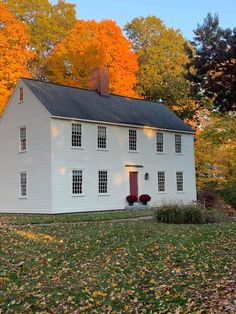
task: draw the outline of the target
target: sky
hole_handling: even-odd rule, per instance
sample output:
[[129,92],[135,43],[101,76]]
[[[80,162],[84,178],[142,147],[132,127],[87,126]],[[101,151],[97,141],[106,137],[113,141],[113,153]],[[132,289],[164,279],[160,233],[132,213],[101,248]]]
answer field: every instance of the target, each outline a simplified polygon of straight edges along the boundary
[[[151,15],[155,15],[163,20],[166,26],[181,30],[185,38],[190,40],[193,38],[193,34],[192,30],[195,29],[198,23],[202,24],[203,20],[206,16],[208,12],[217,13],[220,18],[220,25],[224,28],[228,27],[232,28],[236,27],[236,0],[197,0],[193,1],[189,0],[112,0],[65,0],[67,2],[76,4],[77,16],[78,19],[94,19],[99,21],[105,18],[109,18],[114,20],[123,28],[126,23],[131,21],[134,17]],[[58,0],[52,0],[53,4]]]

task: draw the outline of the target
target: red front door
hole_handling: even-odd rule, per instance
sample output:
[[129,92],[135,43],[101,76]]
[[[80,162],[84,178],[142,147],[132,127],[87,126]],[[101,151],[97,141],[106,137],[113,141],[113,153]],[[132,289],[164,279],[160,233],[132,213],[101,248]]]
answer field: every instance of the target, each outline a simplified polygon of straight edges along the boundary
[[130,188],[130,195],[136,195],[138,198],[138,172],[129,172]]

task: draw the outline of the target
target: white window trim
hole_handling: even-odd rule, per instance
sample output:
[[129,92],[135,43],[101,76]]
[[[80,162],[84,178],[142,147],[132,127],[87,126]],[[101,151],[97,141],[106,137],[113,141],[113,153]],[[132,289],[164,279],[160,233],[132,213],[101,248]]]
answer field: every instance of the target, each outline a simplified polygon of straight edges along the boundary
[[[155,148],[156,154],[162,155],[165,154],[165,133],[160,131],[156,131],[155,135],[156,133],[155,142]],[[162,133],[163,135],[163,151],[161,152],[157,151],[157,140],[156,136],[157,138],[157,133]]]
[[[131,153],[136,153],[140,152],[138,150],[138,130],[134,128],[129,128],[128,131],[128,152]],[[130,150],[130,142],[129,131],[132,130],[136,131],[136,150]]]
[[105,151],[106,152],[110,150],[105,148],[104,149],[102,148],[98,148],[95,150],[100,151]]
[[[23,86],[19,86],[18,91],[18,103],[23,103],[24,102],[24,87]],[[23,98],[21,101],[20,98],[20,94],[22,89],[23,91]]]
[[[98,191],[97,195],[100,196],[110,196],[109,191],[109,179],[108,181],[109,175],[109,170],[107,169],[98,169],[97,172],[97,187]],[[107,192],[105,193],[99,193],[99,171],[106,171],[107,173]]]
[[[157,171],[157,193],[160,194],[168,194],[167,190],[166,186],[167,188],[167,174],[166,176],[167,171],[162,169],[158,170]],[[159,191],[158,188],[158,172],[164,172],[165,176],[165,190],[163,191]]]
[[[27,199],[28,197],[28,175],[27,171],[21,171],[18,173],[19,187],[19,199]],[[26,195],[24,196],[21,195],[21,175],[22,173],[26,173]]]
[[[85,197],[84,190],[84,169],[78,168],[72,168],[71,171],[71,196],[74,197]],[[80,194],[73,194],[73,171],[82,171],[82,193]]]
[[[24,125],[19,127],[18,128],[19,145],[19,153],[23,153],[27,152],[28,143],[27,138],[27,128],[26,125]],[[21,149],[21,131],[19,131],[23,128],[25,128],[26,130],[26,149],[24,150]]]
[[[176,193],[179,194],[184,194],[185,192],[185,178],[184,171],[182,170],[177,170],[175,171],[175,175],[176,189]],[[183,190],[182,191],[178,191],[177,188],[177,172],[182,172],[183,176]]]
[[[82,128],[82,123],[76,121],[72,121],[71,123],[71,149],[76,150],[81,150],[85,149],[83,147],[83,139],[82,135],[83,137]],[[77,124],[81,126],[81,146],[73,146],[72,143],[72,132],[73,126],[72,126],[73,124]]]
[[71,150],[84,150],[84,148],[82,147],[71,146]]

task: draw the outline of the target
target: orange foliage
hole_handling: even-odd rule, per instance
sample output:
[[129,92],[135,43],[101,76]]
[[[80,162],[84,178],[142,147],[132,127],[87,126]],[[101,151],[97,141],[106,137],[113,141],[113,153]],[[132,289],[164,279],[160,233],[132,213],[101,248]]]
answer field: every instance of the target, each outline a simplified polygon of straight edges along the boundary
[[0,116],[13,89],[17,81],[20,76],[25,76],[29,77],[29,73],[26,66],[28,60],[32,57],[32,53],[27,49],[29,42],[27,33],[27,29],[23,23],[19,21],[9,12],[5,4],[0,4],[0,71]]
[[113,20],[105,20],[97,22],[93,20],[87,21],[82,20],[77,22],[68,34],[55,48],[48,60],[48,79],[54,82],[87,88],[88,76],[91,70],[99,66],[104,66],[108,68],[109,74],[109,89],[111,93],[135,97],[136,95],[133,88],[136,83],[136,73],[138,69],[137,58],[135,54],[131,51],[131,44],[124,36],[119,26]]

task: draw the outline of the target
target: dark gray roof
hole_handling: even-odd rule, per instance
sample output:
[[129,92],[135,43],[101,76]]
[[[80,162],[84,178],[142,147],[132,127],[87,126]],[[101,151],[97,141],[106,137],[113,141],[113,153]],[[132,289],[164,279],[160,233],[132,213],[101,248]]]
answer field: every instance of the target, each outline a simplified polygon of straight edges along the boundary
[[147,126],[165,129],[176,130],[186,132],[195,132],[171,111],[167,107],[160,103],[147,101],[128,97],[113,95],[112,94],[107,97],[101,96],[98,92],[73,87],[38,81],[30,79],[22,78],[23,81],[49,112],[53,116],[96,121],[127,124]]

